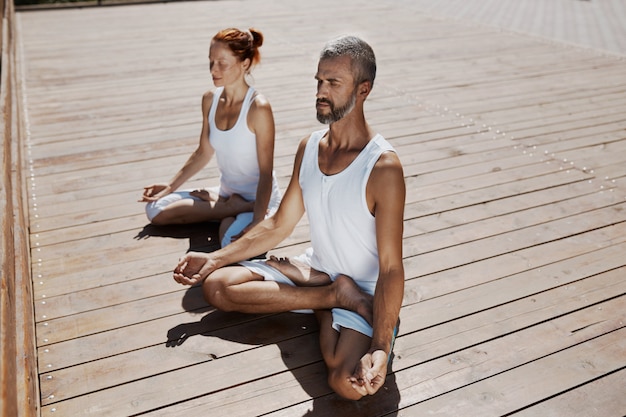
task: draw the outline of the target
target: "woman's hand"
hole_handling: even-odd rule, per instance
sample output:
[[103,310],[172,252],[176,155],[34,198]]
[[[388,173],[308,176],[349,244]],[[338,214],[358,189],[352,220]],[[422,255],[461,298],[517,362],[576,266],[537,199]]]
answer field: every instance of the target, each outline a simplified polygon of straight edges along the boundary
[[138,202],[152,202],[156,201],[171,192],[171,187],[167,184],[153,184],[144,188],[144,191],[142,197]]

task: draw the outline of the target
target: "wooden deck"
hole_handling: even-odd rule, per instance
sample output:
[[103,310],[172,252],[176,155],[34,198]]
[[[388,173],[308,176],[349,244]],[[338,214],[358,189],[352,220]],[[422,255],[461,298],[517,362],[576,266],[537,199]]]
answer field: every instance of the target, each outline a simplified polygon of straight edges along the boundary
[[[318,1],[299,4],[285,0],[232,0],[17,13],[18,48],[26,126],[25,146],[41,416],[457,416],[626,416],[626,56],[426,14],[416,2]],[[311,316],[290,313],[262,316],[221,313],[204,304],[197,288],[182,288],[171,279],[171,270],[185,250],[214,250],[216,228],[210,224],[176,228],[149,227],[138,198],[144,185],[170,178],[195,147],[200,129],[200,96],[211,87],[207,57],[209,37],[224,26],[256,27],[266,34],[262,64],[254,71],[254,84],[272,101],[277,125],[276,171],[282,188],[288,183],[297,141],[319,126],[314,117],[314,75],[318,51],[329,37],[354,32],[370,42],[378,56],[379,74],[366,110],[370,123],[395,146],[404,164],[408,194],[405,217],[406,290],[391,375],[381,393],[357,403],[340,400],[329,390],[317,343],[316,323]],[[291,256],[309,244],[305,219],[291,237],[273,252]],[[189,187],[212,185],[218,182],[213,162]]]

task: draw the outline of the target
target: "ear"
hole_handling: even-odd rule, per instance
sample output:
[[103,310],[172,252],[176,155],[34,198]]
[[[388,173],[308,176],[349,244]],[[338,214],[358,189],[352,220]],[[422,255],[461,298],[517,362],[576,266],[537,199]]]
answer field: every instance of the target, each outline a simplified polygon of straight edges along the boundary
[[360,96],[364,99],[368,96],[371,91],[372,87],[372,83],[369,81],[364,81],[359,84],[357,88],[358,94]]
[[250,58],[246,58],[246,59],[242,61],[242,66],[244,70],[246,73],[250,71],[251,67],[251,62]]

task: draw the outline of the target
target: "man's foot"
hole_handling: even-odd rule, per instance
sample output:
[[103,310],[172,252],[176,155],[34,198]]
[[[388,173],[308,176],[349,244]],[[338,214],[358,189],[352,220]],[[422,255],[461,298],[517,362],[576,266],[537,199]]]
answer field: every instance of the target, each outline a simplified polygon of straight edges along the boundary
[[318,286],[331,284],[330,276],[314,269],[302,262],[295,260],[291,260],[288,258],[278,258],[272,254],[266,263],[279,271],[299,286]]
[[354,281],[350,277],[343,275],[339,275],[335,281],[337,302],[338,307],[355,312],[360,315],[371,325],[373,324],[373,296],[361,290]]

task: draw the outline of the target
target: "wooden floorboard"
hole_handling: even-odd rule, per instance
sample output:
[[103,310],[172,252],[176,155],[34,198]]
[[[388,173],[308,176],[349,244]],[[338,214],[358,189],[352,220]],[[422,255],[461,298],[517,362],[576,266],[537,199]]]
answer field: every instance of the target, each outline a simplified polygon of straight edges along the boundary
[[[26,122],[25,141],[33,287],[42,416],[424,416],[625,416],[623,389],[626,372],[626,47],[618,24],[623,9],[604,5],[559,1],[544,9],[535,0],[488,2],[468,0],[374,2],[362,1],[293,3],[286,0],[233,0],[18,12],[18,54]],[[209,37],[224,27],[259,28],[265,35],[261,65],[255,69],[253,84],[271,100],[277,126],[275,170],[283,190],[290,178],[294,153],[300,139],[320,127],[313,116],[317,54],[327,39],[343,33],[356,33],[371,43],[378,57],[378,77],[365,109],[370,124],[395,146],[403,163],[407,188],[404,229],[405,293],[392,370],[382,392],[354,404],[331,393],[317,343],[317,324],[311,315],[289,313],[266,315],[224,314],[205,304],[198,288],[181,288],[170,277],[178,256],[191,249],[208,251],[216,249],[216,224],[175,227],[150,227],[138,199],[145,184],[169,180],[196,146],[200,129],[200,97],[211,86],[207,58]],[[537,22],[537,33],[524,34],[536,9],[548,15],[608,20],[611,33],[587,31],[579,40],[562,21]],[[290,256],[302,252],[309,243],[307,218],[272,253]],[[192,188],[217,184],[218,170],[213,162],[187,185]],[[509,30],[484,24],[489,12],[500,25],[506,10],[518,13]],[[559,32],[547,37],[544,26]],[[574,45],[590,37],[589,45]]]

